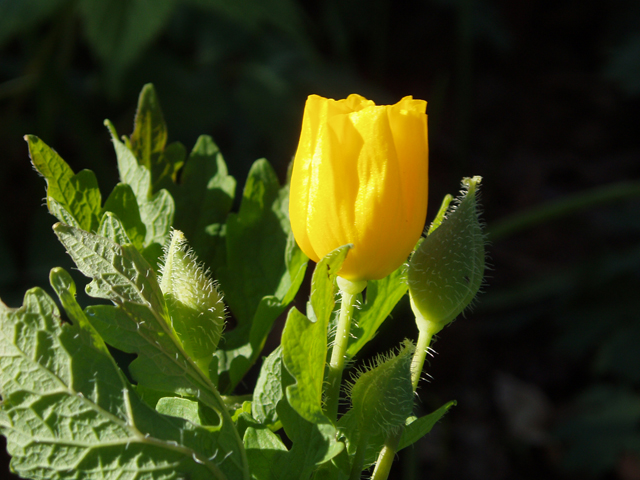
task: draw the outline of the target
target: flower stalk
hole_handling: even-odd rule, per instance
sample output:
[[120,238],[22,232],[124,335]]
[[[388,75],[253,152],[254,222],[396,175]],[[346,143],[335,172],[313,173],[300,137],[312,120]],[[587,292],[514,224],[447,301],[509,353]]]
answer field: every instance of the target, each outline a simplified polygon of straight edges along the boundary
[[353,316],[353,311],[357,295],[365,289],[367,282],[365,281],[353,282],[337,276],[337,281],[340,291],[342,300],[338,324],[334,343],[329,364],[328,383],[325,398],[325,413],[332,421],[336,422],[338,409],[340,388],[345,362],[346,353],[350,332],[351,321]]

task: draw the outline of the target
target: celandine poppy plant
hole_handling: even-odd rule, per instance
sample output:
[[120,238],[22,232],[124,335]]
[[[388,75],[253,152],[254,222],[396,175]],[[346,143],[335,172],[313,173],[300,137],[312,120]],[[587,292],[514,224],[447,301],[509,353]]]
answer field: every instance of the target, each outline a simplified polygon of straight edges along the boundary
[[426,101],[405,97],[395,105],[379,106],[359,95],[353,94],[346,99],[337,101],[314,95],[309,96],[305,106],[300,141],[295,157],[291,182],[289,213],[293,232],[298,244],[305,254],[316,262],[336,248],[349,243],[353,245],[338,275],[352,281],[381,279],[391,273],[405,261],[422,233],[426,216],[428,189],[428,149]]

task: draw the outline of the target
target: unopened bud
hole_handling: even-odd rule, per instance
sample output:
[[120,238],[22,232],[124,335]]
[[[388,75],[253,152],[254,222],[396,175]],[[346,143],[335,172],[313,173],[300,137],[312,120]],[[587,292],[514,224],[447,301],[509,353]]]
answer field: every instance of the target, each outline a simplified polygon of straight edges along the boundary
[[451,322],[472,302],[482,283],[485,267],[485,241],[479,216],[477,196],[477,189],[482,177],[476,176],[472,178],[464,178],[462,182],[464,190],[447,213],[439,226],[430,232],[411,257],[408,272],[408,281],[411,303],[419,329],[434,335]]

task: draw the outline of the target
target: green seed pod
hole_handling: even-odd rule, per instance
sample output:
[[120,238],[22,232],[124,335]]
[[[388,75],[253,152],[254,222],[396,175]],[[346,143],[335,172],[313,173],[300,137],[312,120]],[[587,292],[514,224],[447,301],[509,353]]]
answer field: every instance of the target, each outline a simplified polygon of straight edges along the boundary
[[388,433],[404,425],[407,417],[412,414],[414,395],[411,379],[411,364],[414,347],[410,341],[406,340],[398,354],[379,355],[374,362],[374,366],[360,373],[352,384],[348,388],[352,403],[353,413],[357,419],[361,433],[368,436],[380,433]]
[[482,283],[485,267],[485,240],[479,215],[476,191],[481,179],[478,175],[472,178],[464,178],[462,182],[464,191],[447,213],[439,226],[431,231],[413,254],[410,261],[408,271],[408,281],[411,303],[419,329],[432,335],[437,333],[456,318],[474,299]]
[[225,306],[215,284],[197,260],[195,253],[189,248],[181,231],[173,229],[169,243],[165,248],[160,275],[160,284],[170,317],[172,327],[186,352],[196,363],[204,373],[209,374],[209,366],[222,334],[225,321]]

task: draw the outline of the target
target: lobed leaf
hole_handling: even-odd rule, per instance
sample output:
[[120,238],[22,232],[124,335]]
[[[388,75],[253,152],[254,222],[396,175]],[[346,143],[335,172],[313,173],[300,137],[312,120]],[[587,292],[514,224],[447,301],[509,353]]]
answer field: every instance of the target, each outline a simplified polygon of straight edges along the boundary
[[[146,167],[139,165],[131,150],[118,140],[116,131],[110,123],[106,122],[110,130],[117,158],[121,182],[129,185],[135,196],[139,210],[140,218],[145,227],[145,236],[143,244],[145,248],[155,244],[160,247],[166,243],[173,220],[175,209],[174,201],[168,191],[164,189],[152,194],[151,173]],[[132,213],[131,222],[135,224],[135,213]]]
[[41,289],[31,289],[26,294],[21,309],[9,309],[0,302],[0,392],[4,401],[0,405],[0,429],[7,438],[7,450],[12,457],[11,468],[25,478],[61,478],[115,479],[142,477],[152,479],[181,478],[204,479],[245,479],[247,475],[214,455],[219,449],[221,433],[213,432],[182,419],[161,415],[143,403],[114,362],[96,331],[90,325],[74,298],[75,287],[69,275],[61,269],[54,269],[51,274],[52,283],[74,324],[62,323],[54,301]]
[[243,439],[252,473],[254,480],[279,480],[281,477],[282,467],[284,460],[288,455],[288,451],[279,436],[267,428],[260,428],[248,427],[244,435]]
[[219,417],[219,449],[230,456],[227,467],[240,471],[246,470],[246,459],[241,442],[223,403],[215,387],[207,376],[185,352],[171,327],[163,296],[153,270],[139,252],[131,245],[121,246],[110,240],[63,224],[56,224],[53,229],[82,273],[93,279],[86,289],[90,296],[109,299],[117,306],[100,305],[88,307],[86,313],[92,325],[109,344],[128,353],[135,353],[139,356],[129,366],[132,377],[141,385],[150,389],[169,392],[198,399],[214,410]]
[[318,465],[327,462],[339,454],[344,448],[344,444],[336,440],[337,429],[329,422],[313,423],[306,420],[302,417],[285,401],[281,401],[278,405],[277,410],[287,436],[293,441],[292,447],[281,464],[283,467],[279,474],[278,480],[301,480],[309,478]]

